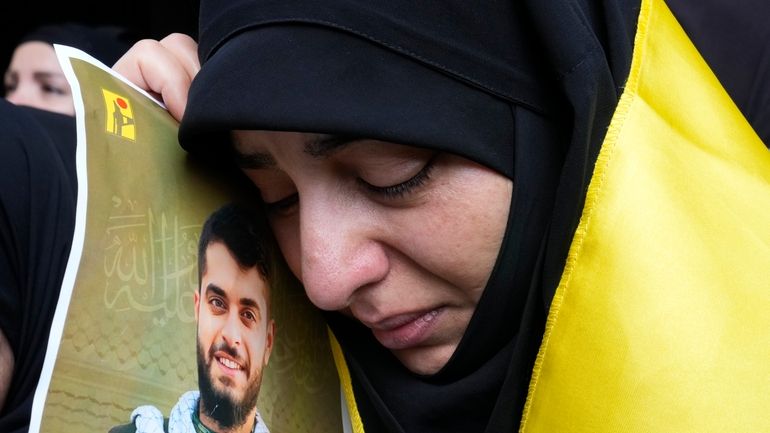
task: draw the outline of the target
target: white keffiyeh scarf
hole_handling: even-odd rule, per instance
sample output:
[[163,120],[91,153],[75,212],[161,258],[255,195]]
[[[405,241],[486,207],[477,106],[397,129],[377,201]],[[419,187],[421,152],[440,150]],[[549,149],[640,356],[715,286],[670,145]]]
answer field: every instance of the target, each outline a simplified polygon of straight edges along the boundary
[[[200,397],[199,391],[189,391],[182,395],[176,404],[173,408],[169,417],[168,433],[195,433],[195,429],[192,421],[192,412],[198,409],[198,401]],[[165,433],[163,428],[164,422],[163,414],[154,406],[147,405],[137,407],[131,414],[131,421],[136,427],[136,433]],[[270,433],[266,426],[258,411],[256,412],[256,420],[253,433]]]

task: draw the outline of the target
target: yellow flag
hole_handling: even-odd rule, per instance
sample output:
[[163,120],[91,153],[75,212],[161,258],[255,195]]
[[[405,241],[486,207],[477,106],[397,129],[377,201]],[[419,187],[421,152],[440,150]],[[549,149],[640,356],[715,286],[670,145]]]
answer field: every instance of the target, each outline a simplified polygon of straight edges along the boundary
[[643,0],[629,79],[601,149],[563,276],[550,309],[543,342],[534,369],[520,431],[528,432],[770,432],[770,153],[738,110],[662,0]]

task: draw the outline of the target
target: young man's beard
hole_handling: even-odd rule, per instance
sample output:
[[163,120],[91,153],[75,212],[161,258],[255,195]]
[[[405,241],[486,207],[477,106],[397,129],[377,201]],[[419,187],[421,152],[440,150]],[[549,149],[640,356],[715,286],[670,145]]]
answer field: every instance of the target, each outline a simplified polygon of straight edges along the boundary
[[204,354],[199,340],[197,345],[198,363],[198,379],[200,395],[200,412],[216,420],[221,428],[228,429],[244,425],[247,421],[247,417],[256,406],[261,384],[261,370],[257,370],[254,377],[249,377],[250,380],[242,399],[236,400],[236,397],[227,391],[223,392],[215,388],[210,374],[212,362],[216,362],[213,354],[217,351],[222,351],[235,358],[237,354],[235,350],[222,343],[213,345],[209,350],[208,358]]

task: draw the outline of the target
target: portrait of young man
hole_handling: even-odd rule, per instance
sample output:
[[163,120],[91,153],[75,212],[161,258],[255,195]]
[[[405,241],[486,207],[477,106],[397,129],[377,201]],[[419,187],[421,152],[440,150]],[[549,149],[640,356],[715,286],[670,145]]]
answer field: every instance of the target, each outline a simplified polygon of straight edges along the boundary
[[197,325],[198,391],[189,391],[182,395],[167,418],[154,406],[140,406],[131,413],[130,423],[112,428],[111,433],[137,432],[244,433],[265,433],[269,431],[257,408],[263,370],[267,366],[273,346],[275,327],[270,314],[270,279],[273,272],[264,237],[265,231],[259,229],[258,221],[249,210],[229,203],[211,214],[203,226],[198,247],[199,286],[194,296],[195,314]]

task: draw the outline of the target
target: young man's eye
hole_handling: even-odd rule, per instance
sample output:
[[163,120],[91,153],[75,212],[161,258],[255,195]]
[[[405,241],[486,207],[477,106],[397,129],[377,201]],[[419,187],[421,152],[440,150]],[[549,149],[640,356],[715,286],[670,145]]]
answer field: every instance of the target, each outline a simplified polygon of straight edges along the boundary
[[210,298],[209,303],[215,311],[222,310],[226,309],[225,308],[225,304],[221,299],[217,298]]
[[431,173],[434,167],[437,154],[428,160],[424,166],[413,176],[406,180],[393,185],[382,186],[374,185],[359,177],[359,182],[368,190],[379,195],[383,196],[388,199],[400,198],[412,192],[427,182],[430,178]]
[[257,316],[251,311],[247,310],[242,313],[242,317],[246,320],[252,322],[257,322]]

